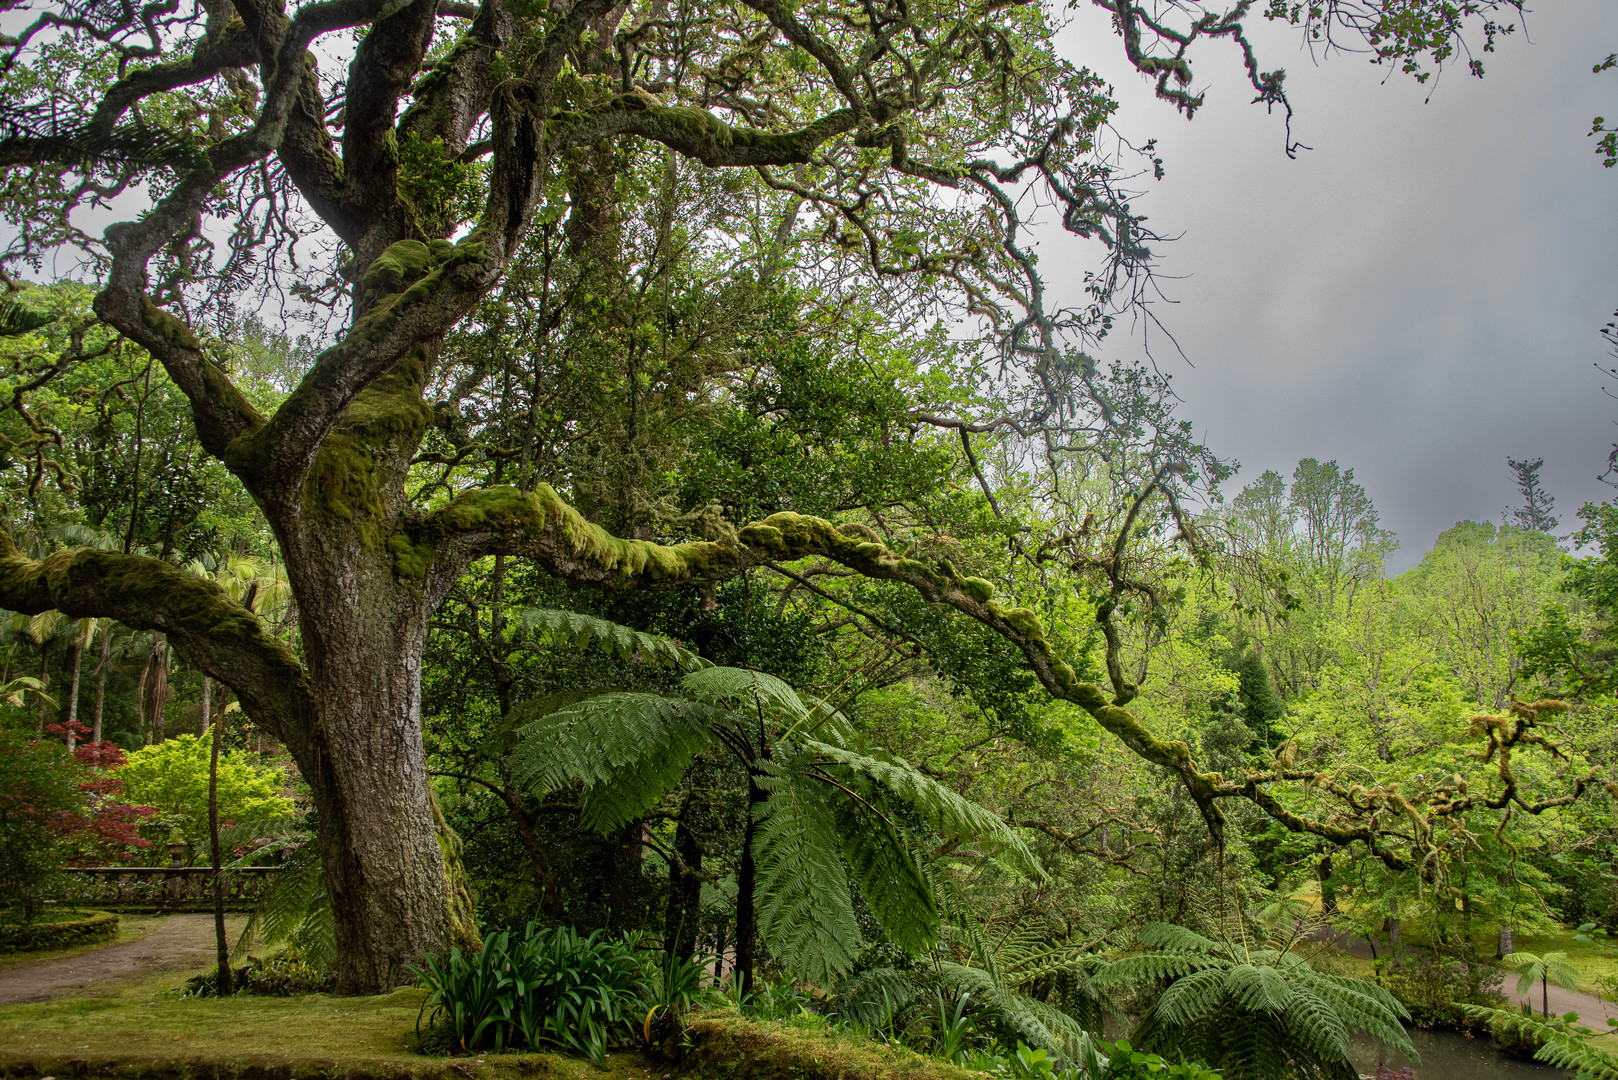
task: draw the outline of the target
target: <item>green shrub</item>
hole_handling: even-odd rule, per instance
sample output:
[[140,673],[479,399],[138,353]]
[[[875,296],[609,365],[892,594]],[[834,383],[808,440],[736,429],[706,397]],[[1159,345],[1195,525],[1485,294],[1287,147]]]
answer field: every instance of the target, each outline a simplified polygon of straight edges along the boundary
[[[266,959],[250,958],[247,963],[233,970],[234,992],[273,997],[289,997],[302,994],[328,992],[335,988],[336,976],[311,964],[295,951]],[[180,992],[181,997],[217,997],[218,969],[214,969],[188,980]]]
[[422,969],[411,968],[430,992],[421,1010],[429,1025],[422,1047],[455,1050],[537,1048],[546,1044],[576,1052],[601,1065],[607,1049],[632,1035],[643,998],[650,993],[636,955],[625,944],[600,937],[598,931],[583,936],[568,928],[544,928],[532,922],[517,939],[507,931],[490,935],[476,954],[466,955],[454,948],[446,958],[428,957]]
[[119,916],[111,912],[85,911],[69,913],[72,917],[12,924],[0,923],[0,953],[34,951],[69,947],[107,941],[116,936],[120,921]]
[[61,865],[64,852],[62,840],[68,824],[83,802],[69,753],[60,744],[33,742],[20,733],[0,729],[0,906],[17,908],[24,923],[35,918]]
[[1437,956],[1424,952],[1404,954],[1393,959],[1376,961],[1378,982],[1406,1007],[1414,1024],[1423,1027],[1467,1027],[1469,1023],[1464,1007],[1470,1005],[1499,1006],[1504,1000],[1500,990],[1505,975],[1497,968],[1456,958]]

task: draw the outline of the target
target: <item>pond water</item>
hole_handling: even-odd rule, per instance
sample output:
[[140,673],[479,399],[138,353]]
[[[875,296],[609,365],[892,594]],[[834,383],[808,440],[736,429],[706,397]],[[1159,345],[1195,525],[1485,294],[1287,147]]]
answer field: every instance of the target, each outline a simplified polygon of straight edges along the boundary
[[1572,1076],[1570,1072],[1502,1055],[1492,1040],[1485,1038],[1469,1039],[1457,1032],[1410,1029],[1411,1040],[1422,1061],[1413,1066],[1397,1051],[1380,1041],[1360,1036],[1353,1038],[1350,1058],[1363,1075],[1371,1075],[1380,1060],[1395,1068],[1414,1067],[1416,1080],[1564,1080]]

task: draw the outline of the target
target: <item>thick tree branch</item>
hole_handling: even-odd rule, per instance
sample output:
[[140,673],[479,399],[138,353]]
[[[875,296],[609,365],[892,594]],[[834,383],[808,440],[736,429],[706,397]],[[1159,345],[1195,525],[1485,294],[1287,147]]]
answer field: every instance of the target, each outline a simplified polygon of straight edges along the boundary
[[672,588],[728,579],[750,567],[816,556],[830,559],[866,577],[907,583],[930,602],[947,604],[993,630],[1021,650],[1039,681],[1054,697],[1077,704],[1139,756],[1174,772],[1185,784],[1215,836],[1222,836],[1223,817],[1214,802],[1217,775],[1198,771],[1185,742],[1160,739],[1125,708],[1111,704],[1102,688],[1083,680],[1056,652],[1036,615],[1028,609],[1007,607],[996,601],[992,584],[984,579],[960,577],[947,563],[934,565],[901,556],[857,530],[843,531],[824,519],[783,512],[739,529],[735,543],[701,542],[668,546],[614,537],[581,516],[544,484],[530,494],[511,488],[492,488],[466,493],[392,538],[398,574],[424,584],[430,602],[443,594],[472,558],[497,552],[531,558],[553,574],[580,583],[610,588]]
[[5,531],[0,529],[0,606],[30,615],[54,609],[74,618],[109,617],[132,628],[163,631],[186,661],[233,689],[249,716],[301,757],[309,742],[304,725],[311,714],[310,689],[303,666],[289,646],[269,634],[259,618],[228,597],[217,584],[152,558],[91,549],[63,550],[36,561],[19,553]]

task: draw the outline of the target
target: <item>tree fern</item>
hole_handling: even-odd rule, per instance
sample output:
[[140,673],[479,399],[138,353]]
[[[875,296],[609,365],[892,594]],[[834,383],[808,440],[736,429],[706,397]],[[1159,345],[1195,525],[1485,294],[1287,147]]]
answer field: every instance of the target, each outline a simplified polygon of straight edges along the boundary
[[8,337],[24,335],[44,327],[54,321],[55,316],[49,313],[34,310],[21,303],[13,296],[0,297],[0,337]]
[[293,848],[280,869],[261,896],[231,952],[231,963],[239,963],[253,947],[289,944],[299,949],[308,963],[323,971],[335,970],[337,954],[333,916],[324,881],[321,858],[313,836],[304,829],[301,822],[283,818],[274,823],[282,826],[276,835],[284,837],[300,836],[304,842]]
[[833,998],[837,1012],[844,1018],[869,1027],[881,1027],[891,1022],[896,1012],[917,998],[918,986],[908,974],[891,967],[877,967],[867,969],[851,976],[836,988]]
[[1020,837],[996,815],[927,776],[908,763],[881,752],[860,753],[814,740],[804,740],[804,748],[819,757],[826,772],[849,774],[879,789],[882,798],[911,809],[947,839],[980,839],[1006,855],[1019,872],[1039,880],[1045,877],[1044,871]]
[[1231,1080],[1270,1080],[1299,1073],[1311,1077],[1350,1080],[1357,1076],[1348,1059],[1350,1031],[1362,1031],[1388,1042],[1413,1059],[1416,1055],[1401,1024],[1409,1015],[1390,993],[1371,983],[1314,971],[1303,958],[1285,949],[1251,948],[1244,943],[1217,942],[1182,927],[1159,923],[1143,927],[1136,939],[1142,950],[1119,959],[1097,974],[1098,985],[1124,987],[1169,983],[1143,1017],[1132,1041],[1144,1049],[1173,1050],[1204,1060]]
[[824,702],[807,703],[788,683],[765,672],[711,665],[664,639],[577,613],[533,609],[523,615],[524,624],[581,648],[594,643],[621,657],[661,658],[685,668],[678,697],[644,693],[614,692],[528,702],[514,709],[494,746],[505,752],[512,775],[535,795],[544,796],[575,784],[580,790],[585,823],[605,833],[645,813],[681,776],[697,752],[718,744],[738,758],[761,797],[754,805],[751,851],[756,869],[751,889],[759,935],[775,956],[802,977],[825,984],[847,973],[862,943],[848,887],[851,878],[890,938],[904,950],[916,953],[935,942],[940,924],[940,895],[958,912],[965,901],[948,888],[926,852],[939,838],[984,843],[1030,877],[1045,876],[1023,841],[996,816],[891,755],[863,751],[848,720]]
[[892,943],[912,955],[933,944],[937,937],[940,920],[934,880],[924,870],[926,855],[918,850],[915,836],[865,800],[842,798],[833,803],[837,818],[837,832],[830,842],[841,853],[848,872]]

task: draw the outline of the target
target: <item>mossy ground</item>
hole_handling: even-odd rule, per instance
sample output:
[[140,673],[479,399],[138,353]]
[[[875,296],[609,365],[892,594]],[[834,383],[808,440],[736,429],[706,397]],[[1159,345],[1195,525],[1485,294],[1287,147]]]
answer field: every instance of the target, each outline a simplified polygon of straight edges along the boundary
[[574,1080],[723,1077],[727,1080],[965,1080],[972,1074],[911,1052],[843,1038],[832,1033],[749,1021],[733,1014],[699,1017],[669,1046],[677,1060],[658,1060],[627,1052],[609,1055],[605,1070],[556,1054],[486,1054],[452,1059],[415,1054],[415,1023],[425,991],[407,988],[379,997],[341,998],[318,994],[295,998],[178,999],[172,989],[183,980],[170,972],[120,984],[113,996],[0,1007],[0,1075],[8,1078],[106,1076],[145,1080],[236,1078],[243,1080],[305,1080],[316,1077],[375,1078],[390,1080],[512,1080],[542,1076]]
[[221,1077],[368,1077],[483,1080],[540,1076],[573,1078],[650,1075],[654,1066],[628,1055],[612,1055],[606,1075],[582,1062],[554,1055],[492,1055],[455,1059],[425,1057],[413,1052],[415,1022],[425,991],[407,988],[381,997],[341,998],[324,995],[284,998],[178,999],[171,991],[179,980],[170,972],[158,978],[125,984],[119,997],[77,999],[0,1007],[0,1073],[8,1077],[95,1075],[156,1078],[211,1075]]

